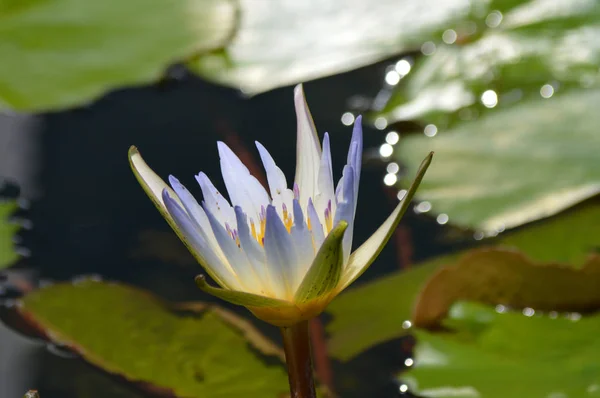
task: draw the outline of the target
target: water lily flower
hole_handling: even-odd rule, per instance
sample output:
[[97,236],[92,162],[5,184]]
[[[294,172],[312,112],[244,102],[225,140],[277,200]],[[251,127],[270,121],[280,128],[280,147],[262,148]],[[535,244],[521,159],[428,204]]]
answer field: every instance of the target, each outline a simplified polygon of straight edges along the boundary
[[385,245],[406,209],[431,159],[431,153],[425,160],[406,196],[376,232],[352,254],[351,250],[360,176],[363,143],[361,117],[356,117],[346,164],[339,182],[334,186],[329,136],[326,132],[321,146],[301,85],[295,88],[294,96],[297,119],[297,161],[295,181],[290,189],[285,176],[265,147],[256,143],[267,176],[268,192],[225,143],[218,142],[221,171],[230,202],[217,190],[207,175],[201,172],[196,177],[204,197],[201,205],[173,175],[169,177],[170,186],[151,170],[135,147],[130,147],[129,156],[132,169],[141,185],[179,237],[219,287],[211,286],[202,275],[196,281],[201,290],[230,302],[247,307],[258,318],[281,327],[293,325],[319,315],[331,300],[364,273]]

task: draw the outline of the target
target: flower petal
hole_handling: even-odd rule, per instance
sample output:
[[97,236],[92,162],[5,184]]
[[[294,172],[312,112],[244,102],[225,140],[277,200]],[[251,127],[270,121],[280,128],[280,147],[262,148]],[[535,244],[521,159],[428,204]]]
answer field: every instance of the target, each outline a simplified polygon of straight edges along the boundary
[[386,220],[369,239],[362,244],[355,252],[350,255],[348,262],[338,288],[338,292],[343,290],[361,275],[370,265],[381,251],[393,233],[403,215],[407,209],[424,175],[432,160],[433,152],[431,152],[422,162],[414,180],[409,189],[405,197],[397,206]]
[[209,294],[234,304],[238,305],[262,308],[267,308],[282,307],[286,308],[293,307],[292,303],[286,301],[268,297],[245,292],[217,288],[209,285],[204,276],[200,275],[195,278],[196,284],[200,289]]
[[282,298],[292,297],[293,293],[292,289],[298,261],[298,259],[292,239],[273,206],[268,206],[266,212],[266,223],[264,241],[264,245],[271,283],[277,297]]
[[262,285],[264,290],[263,294],[273,295],[273,290],[271,286],[266,260],[266,256],[265,251],[251,235],[246,215],[240,206],[235,206],[235,210],[237,221],[237,230],[242,250],[245,252],[247,257]]
[[226,288],[238,289],[241,287],[240,282],[228,262],[222,260],[211,245],[205,240],[199,232],[197,226],[165,187],[161,196],[166,208],[173,219],[176,226],[173,228],[182,241],[197,260],[215,281],[220,285]]
[[320,248],[311,266],[297,290],[294,297],[297,303],[303,303],[322,296],[334,289],[338,283],[342,272],[343,264],[343,240],[344,234],[348,225],[345,221],[342,221],[334,227]]
[[346,264],[350,255],[352,246],[354,221],[356,205],[356,201],[354,183],[355,173],[352,166],[346,165],[343,170],[342,180],[340,184],[342,187],[341,193],[339,196],[339,200],[337,210],[334,216],[333,224],[336,225],[343,220],[348,223],[347,233],[345,235],[343,240],[344,264]]
[[148,166],[135,146],[131,146],[129,149],[128,155],[131,168],[136,178],[146,193],[169,224],[174,229],[176,229],[176,225],[166,208],[162,198],[162,193],[164,189],[168,190],[172,197],[176,197],[176,196],[172,189]]
[[347,163],[353,167],[354,173],[355,207],[357,203],[359,183],[360,179],[361,171],[363,148],[362,116],[359,114],[354,123],[353,132],[350,145],[350,149],[348,155]]
[[233,206],[239,205],[253,219],[258,219],[262,206],[270,205],[270,200],[266,191],[259,181],[253,176],[242,162],[226,144],[222,142],[218,142],[218,148],[222,174],[231,202]]
[[262,285],[246,255],[238,246],[235,240],[219,222],[209,209],[205,205],[205,211],[216,239],[220,247],[245,290],[257,293],[261,293]]
[[215,187],[205,173],[201,172],[195,177],[201,188],[204,200],[204,204],[220,222],[223,226],[227,223],[230,225],[235,225],[235,214],[231,205]]
[[307,210],[307,223],[309,223],[313,239],[313,245],[316,251],[319,249],[325,238],[323,224],[321,224],[318,214],[311,199],[309,198]]
[[294,91],[294,97],[297,120],[297,141],[296,168],[295,183],[299,186],[300,203],[303,208],[307,206],[309,198],[314,198],[317,188],[318,173],[321,155],[321,151],[319,141],[314,123],[306,102],[302,85],[297,85]]
[[299,202],[295,199],[293,202],[293,207],[294,223],[291,228],[290,233],[299,257],[301,261],[297,270],[296,277],[295,279],[300,282],[302,280],[314,258],[316,252],[313,245],[311,233],[304,219],[304,216]]
[[[332,214],[335,214],[336,206],[332,168],[332,162],[331,158],[329,137],[328,133],[325,133],[323,141],[323,147],[318,175],[317,188],[314,204],[319,215],[324,217],[325,212],[331,200],[332,208]],[[323,217],[320,222],[326,222]]]
[[283,216],[283,207],[284,203],[288,209],[292,207],[292,203],[294,196],[293,191],[288,188],[286,178],[282,170],[278,167],[270,154],[263,145],[256,141],[255,143],[257,147],[266,172],[268,183],[273,205],[275,206],[280,216]]

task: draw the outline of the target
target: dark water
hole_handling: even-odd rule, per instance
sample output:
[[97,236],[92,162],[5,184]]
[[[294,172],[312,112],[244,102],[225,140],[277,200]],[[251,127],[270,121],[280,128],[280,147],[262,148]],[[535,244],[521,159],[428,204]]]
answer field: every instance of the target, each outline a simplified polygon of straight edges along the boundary
[[[147,249],[163,239],[175,239],[167,225],[140,188],[129,169],[127,151],[130,145],[135,144],[156,172],[162,176],[174,175],[199,195],[193,176],[200,171],[206,172],[223,192],[215,141],[223,140],[233,146],[235,151],[246,150],[256,159],[254,140],[264,143],[291,182],[295,165],[295,127],[292,87],[283,88],[249,99],[234,90],[213,86],[191,76],[179,75],[152,86],[127,89],[112,93],[88,106],[62,112],[40,115],[38,127],[40,140],[38,156],[30,161],[40,163],[33,180],[16,182],[34,185],[41,194],[17,215],[22,219],[30,220],[33,228],[20,230],[15,241],[25,256],[16,272],[34,284],[44,281],[68,280],[83,274],[96,274],[103,278],[118,280],[144,287],[172,300],[190,300],[207,299],[194,287],[193,278],[201,270],[179,243],[174,244],[175,265]],[[339,175],[346,156],[351,129],[340,122],[341,114],[350,110],[367,111],[371,100],[381,91],[386,62],[384,62],[367,68],[305,84],[305,91],[319,133],[327,131],[331,134],[335,176]],[[42,398],[98,397],[103,396],[141,397],[143,393],[97,372],[59,346],[44,349],[44,342],[33,339],[38,350],[19,369],[35,374],[33,386],[43,392]],[[392,381],[392,375],[402,368],[411,343],[405,340],[390,342],[374,348],[347,364],[332,363],[338,394],[343,397],[398,397],[398,385]],[[396,205],[395,193],[382,184],[386,165],[375,156],[389,128],[381,131],[365,125],[365,162],[361,182],[354,242],[363,242]],[[408,212],[402,224],[402,237],[389,244],[374,267],[361,278],[361,283],[396,269],[409,261],[414,262],[451,248],[440,239],[444,231],[431,219]],[[5,280],[3,287],[5,296],[18,296],[19,291]],[[7,185],[3,195],[16,196],[14,185]],[[260,325],[266,333],[277,339],[276,329]]]

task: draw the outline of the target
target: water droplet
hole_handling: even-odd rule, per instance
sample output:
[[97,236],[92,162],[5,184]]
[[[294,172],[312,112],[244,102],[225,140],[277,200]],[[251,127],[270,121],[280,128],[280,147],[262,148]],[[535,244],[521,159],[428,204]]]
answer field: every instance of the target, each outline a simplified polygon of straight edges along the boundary
[[385,185],[390,186],[394,185],[397,181],[397,177],[396,174],[393,174],[390,173],[386,174],[383,180]]
[[425,55],[430,55],[434,54],[436,50],[436,46],[434,42],[428,41],[429,42],[425,42],[421,47],[421,52]]
[[445,30],[442,36],[442,40],[447,44],[452,44],[456,42],[458,36],[457,35],[456,31],[452,29]]
[[391,156],[393,152],[393,147],[389,144],[386,143],[381,145],[379,150],[380,156],[386,158]]
[[424,129],[424,134],[428,137],[433,137],[437,134],[438,130],[436,126],[433,124],[428,124]]
[[497,305],[495,308],[496,312],[499,313],[503,313],[507,312],[507,307],[503,305]]
[[394,131],[390,131],[389,134],[388,132],[385,139],[388,144],[393,145],[397,144],[399,141],[400,137],[398,133]]
[[405,366],[410,367],[414,364],[414,362],[412,358],[407,358],[404,362]]
[[550,311],[548,314],[549,318],[553,319],[557,319],[558,317],[558,312],[554,311]]
[[389,173],[393,174],[397,174],[398,173],[400,168],[399,167],[398,163],[394,162],[392,162],[387,165],[386,170]]
[[401,384],[399,387],[399,392],[403,394],[407,392],[408,390],[408,386],[405,384]]
[[412,325],[411,321],[407,320],[404,320],[402,324],[402,328],[406,330],[411,328],[412,326]]
[[481,96],[481,100],[482,104],[488,108],[492,108],[496,106],[498,103],[498,98],[497,93],[493,90],[486,90]]
[[402,76],[406,75],[410,72],[411,68],[411,63],[407,60],[405,59],[401,59],[403,60],[400,60],[396,63],[395,68],[396,72]]
[[535,310],[531,308],[527,307],[522,310],[523,315],[528,316],[526,317],[531,317],[535,314]]
[[349,112],[346,112],[342,115],[341,120],[342,124],[349,126],[353,124],[355,119],[355,117],[353,113]]
[[432,206],[430,202],[426,201],[422,201],[424,202],[421,202],[415,206],[415,211],[417,214],[421,213],[425,213],[431,210]]
[[438,224],[442,225],[446,224],[449,220],[449,216],[447,214],[443,213],[442,213],[437,216],[436,220],[438,223]]
[[482,231],[479,231],[475,232],[473,236],[475,240],[479,240],[478,241],[483,239],[484,237],[484,233]]
[[395,70],[391,70],[386,73],[385,77],[385,81],[388,85],[393,86],[397,85],[400,82],[401,78],[400,74]]
[[548,84],[544,84],[541,88],[540,90],[540,94],[542,97],[547,99],[548,98],[552,97],[554,93],[554,88],[552,85]]
[[494,10],[487,15],[485,22],[487,26],[491,28],[495,28],[499,26],[502,20],[503,16],[501,12],[496,10]]
[[374,126],[379,130],[383,130],[387,127],[388,123],[386,118],[382,117],[377,117],[374,122]]
[[403,189],[401,190],[399,190],[397,196],[398,200],[403,200],[407,193],[407,190]]

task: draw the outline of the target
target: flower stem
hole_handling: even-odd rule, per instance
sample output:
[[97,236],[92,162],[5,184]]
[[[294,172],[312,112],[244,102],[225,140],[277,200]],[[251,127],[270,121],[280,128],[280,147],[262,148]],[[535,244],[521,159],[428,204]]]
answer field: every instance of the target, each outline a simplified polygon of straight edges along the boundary
[[282,327],[281,332],[283,339],[287,365],[291,396],[291,398],[316,398],[313,376],[309,335],[308,321],[304,321],[289,327]]

